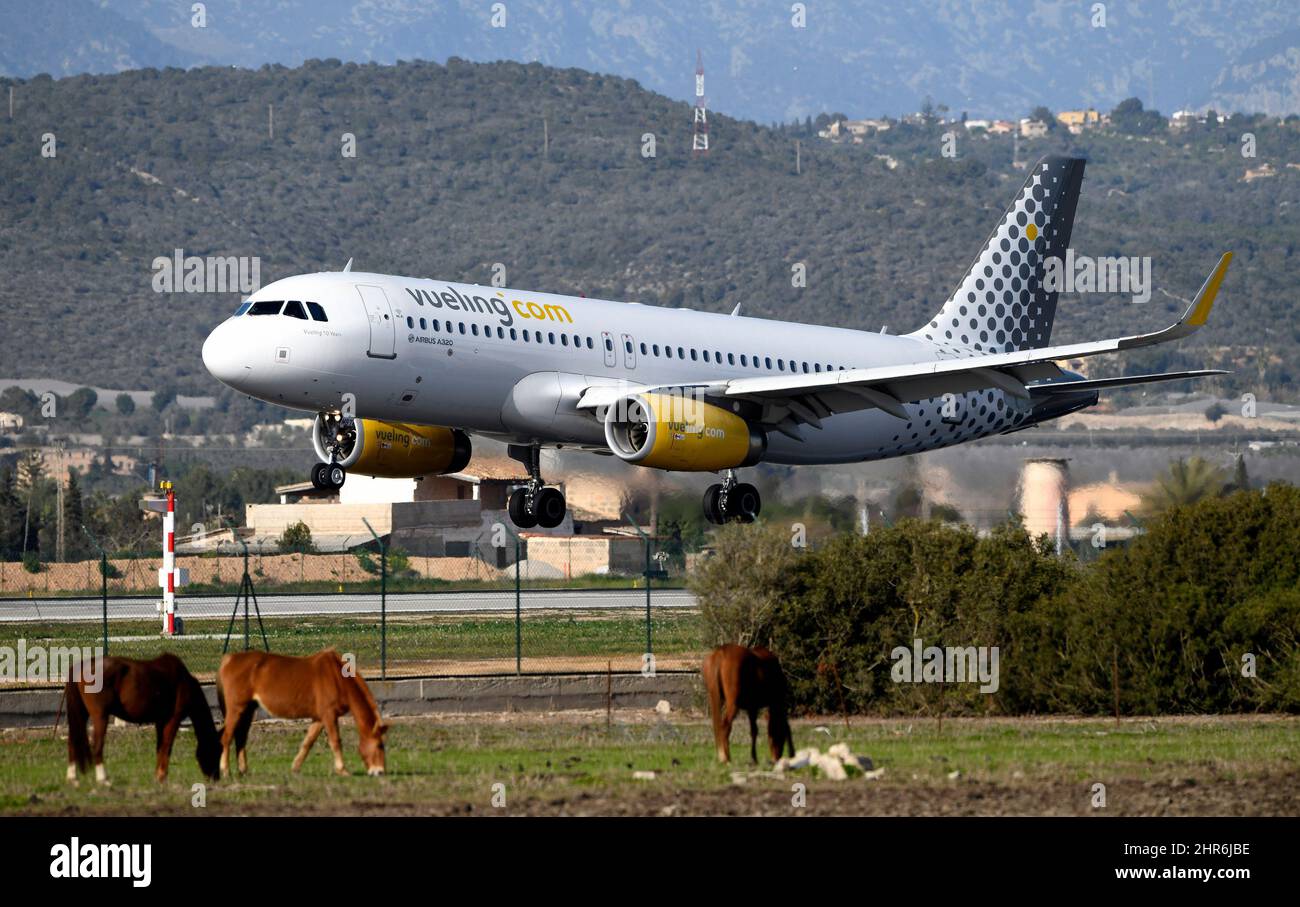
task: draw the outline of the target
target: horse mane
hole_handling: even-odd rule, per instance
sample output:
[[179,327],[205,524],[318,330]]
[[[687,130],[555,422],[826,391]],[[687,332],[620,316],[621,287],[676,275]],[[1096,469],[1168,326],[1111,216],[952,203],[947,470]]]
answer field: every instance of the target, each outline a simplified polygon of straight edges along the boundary
[[[365,703],[371,711],[370,722],[370,729],[372,733],[382,722],[382,716],[377,702],[362,676],[358,673],[347,679],[351,681],[354,689],[354,697],[359,696]],[[356,716],[354,707],[354,717],[358,718],[358,724],[360,716]]]
[[[335,648],[331,647],[322,651],[322,655],[331,656],[336,665],[338,678],[345,696],[349,701],[349,706],[353,712],[354,718],[360,727],[364,719],[369,722],[368,731],[373,733],[374,729],[382,722],[382,716],[377,702],[360,673],[344,674],[342,670],[343,660]],[[370,715],[364,717],[358,714],[355,705],[358,701],[369,709]]]
[[221,747],[219,733],[216,728],[212,713],[200,682],[181,664],[178,682],[186,687],[187,701],[186,713],[194,730],[196,738],[196,754],[201,770],[206,775],[213,778],[219,777],[219,763]]

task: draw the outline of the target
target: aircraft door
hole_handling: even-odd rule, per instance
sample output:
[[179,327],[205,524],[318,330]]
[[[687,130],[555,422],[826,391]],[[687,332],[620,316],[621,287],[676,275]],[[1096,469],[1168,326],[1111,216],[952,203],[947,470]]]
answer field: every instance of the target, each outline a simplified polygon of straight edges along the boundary
[[625,366],[629,369],[634,369],[636,365],[635,342],[631,335],[627,334],[621,334],[621,340],[623,348]]
[[604,362],[606,367],[611,368],[615,367],[617,363],[617,352],[614,346],[611,333],[606,331],[601,331],[601,340],[603,348]]
[[367,316],[370,331],[368,355],[375,358],[396,359],[395,348],[396,326],[386,294],[381,287],[368,285],[356,285]]

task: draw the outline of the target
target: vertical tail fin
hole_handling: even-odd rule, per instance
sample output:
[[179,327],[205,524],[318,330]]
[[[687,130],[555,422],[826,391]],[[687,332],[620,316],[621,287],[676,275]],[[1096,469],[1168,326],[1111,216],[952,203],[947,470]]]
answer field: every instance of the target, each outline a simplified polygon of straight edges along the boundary
[[1085,165],[1084,159],[1049,154],[1032,167],[1016,199],[1006,212],[951,297],[927,325],[910,335],[946,346],[971,348],[987,354],[1048,347],[1058,295],[1043,288],[1044,262],[1049,257],[1064,258],[1070,238]]

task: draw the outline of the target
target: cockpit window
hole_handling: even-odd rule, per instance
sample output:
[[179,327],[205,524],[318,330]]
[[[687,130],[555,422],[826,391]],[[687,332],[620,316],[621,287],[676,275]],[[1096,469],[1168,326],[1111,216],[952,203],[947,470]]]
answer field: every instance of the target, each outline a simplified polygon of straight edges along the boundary
[[283,314],[286,316],[300,319],[307,320],[307,315],[301,302],[295,300],[286,302]]
[[306,306],[314,320],[324,322],[328,321],[324,308],[319,303],[313,302],[306,302]]
[[252,303],[246,302],[242,302],[232,317],[237,317],[243,315],[250,307]]
[[278,315],[284,303],[281,301],[264,301],[253,302],[248,312],[249,316],[268,315]]

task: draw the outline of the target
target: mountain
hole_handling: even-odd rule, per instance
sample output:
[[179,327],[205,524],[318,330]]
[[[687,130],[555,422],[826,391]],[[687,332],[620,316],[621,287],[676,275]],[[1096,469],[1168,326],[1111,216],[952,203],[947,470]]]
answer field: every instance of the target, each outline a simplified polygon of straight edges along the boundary
[[[510,0],[499,14],[487,0],[232,0],[207,4],[204,27],[194,27],[192,4],[161,0],[53,0],[34,6],[22,0],[0,0],[0,73],[15,75],[102,73],[149,66],[300,64],[311,58],[390,63],[400,60],[510,60],[584,69],[627,77],[672,98],[693,97],[696,49],[703,51],[710,107],[730,115],[774,123],[838,110],[855,117],[916,111],[926,97],[972,116],[1019,116],[1041,103],[1058,110],[1092,106],[1107,109],[1134,95],[1167,113],[1180,108],[1256,111],[1277,115],[1300,113],[1300,43],[1293,0],[1116,0],[1098,5],[1070,0],[917,0],[911,3],[789,2],[658,0],[591,2],[576,0]],[[804,27],[795,27],[794,6],[804,6]]]
[[[153,262],[174,254],[257,257],[262,284],[287,275],[343,267],[488,284],[500,264],[507,286],[723,311],[871,329],[912,330],[938,310],[1024,179],[1009,138],[956,134],[956,158],[940,156],[949,125],[900,125],[859,145],[833,145],[801,130],[768,128],[720,115],[711,119],[712,152],[691,156],[691,108],[624,79],[533,64],[450,62],[388,66],[315,62],[298,68],[159,70],[14,82],[15,116],[0,115],[0,232],[0,375],[201,394],[217,390],[199,361],[202,338],[240,301],[237,293],[155,293]],[[1162,327],[1174,319],[1225,248],[1237,255],[1210,325],[1191,339],[1121,363],[1129,369],[1223,365],[1237,372],[1217,390],[1294,398],[1300,343],[1294,289],[1300,276],[1300,124],[1236,116],[1226,124],[1147,134],[1054,132],[1018,145],[1024,159],[1060,151],[1091,158],[1072,242],[1077,254],[1151,257],[1154,283],[1151,302],[1138,306],[1120,296],[1063,297],[1053,340],[1114,336]],[[1254,132],[1260,158],[1242,159],[1238,137]],[[793,268],[806,268],[806,288],[793,285]],[[343,156],[346,134],[355,137],[356,157]],[[642,156],[647,133],[654,136],[655,156]],[[1247,167],[1270,174],[1246,182]],[[55,157],[41,156],[54,135]]]

